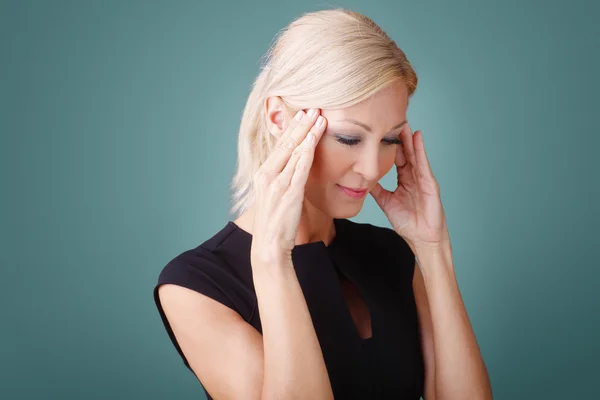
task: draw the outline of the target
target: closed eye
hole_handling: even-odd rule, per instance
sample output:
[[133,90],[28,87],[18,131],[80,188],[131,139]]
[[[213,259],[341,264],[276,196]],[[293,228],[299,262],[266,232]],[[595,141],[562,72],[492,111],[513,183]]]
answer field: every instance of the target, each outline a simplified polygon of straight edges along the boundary
[[[345,138],[340,136],[336,136],[336,140],[341,143],[349,146],[353,146],[358,144],[362,140],[358,139],[353,139]],[[397,144],[402,144],[401,140],[397,138],[384,138],[382,141],[384,144],[389,146]]]

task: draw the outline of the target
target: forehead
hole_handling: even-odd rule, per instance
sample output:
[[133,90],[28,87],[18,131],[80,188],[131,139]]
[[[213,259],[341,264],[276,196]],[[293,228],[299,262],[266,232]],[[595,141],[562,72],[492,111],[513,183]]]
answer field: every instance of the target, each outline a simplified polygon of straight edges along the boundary
[[408,93],[405,84],[398,84],[384,88],[370,97],[361,102],[349,107],[338,109],[322,109],[322,115],[328,119],[328,125],[345,125],[349,122],[335,122],[340,119],[351,118],[372,126],[375,132],[386,132],[394,126],[403,121],[406,117],[406,113],[408,105]]

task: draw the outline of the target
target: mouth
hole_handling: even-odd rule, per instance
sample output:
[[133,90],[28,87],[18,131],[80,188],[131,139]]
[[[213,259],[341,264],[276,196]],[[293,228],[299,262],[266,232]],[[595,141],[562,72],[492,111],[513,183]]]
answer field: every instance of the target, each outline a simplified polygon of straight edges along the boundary
[[368,191],[366,188],[360,189],[354,188],[354,189],[342,186],[338,184],[336,184],[338,188],[340,188],[342,192],[352,198],[356,198],[358,199],[362,198],[366,195]]

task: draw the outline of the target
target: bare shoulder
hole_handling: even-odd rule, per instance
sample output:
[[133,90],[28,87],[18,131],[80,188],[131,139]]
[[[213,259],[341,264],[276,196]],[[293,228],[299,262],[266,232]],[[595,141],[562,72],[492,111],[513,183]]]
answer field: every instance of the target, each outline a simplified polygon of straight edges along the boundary
[[262,335],[235,311],[221,303],[205,295],[190,289],[173,284],[164,284],[159,287],[158,292],[161,304],[178,343],[195,374],[211,397],[221,399],[260,398],[263,376],[263,348]]

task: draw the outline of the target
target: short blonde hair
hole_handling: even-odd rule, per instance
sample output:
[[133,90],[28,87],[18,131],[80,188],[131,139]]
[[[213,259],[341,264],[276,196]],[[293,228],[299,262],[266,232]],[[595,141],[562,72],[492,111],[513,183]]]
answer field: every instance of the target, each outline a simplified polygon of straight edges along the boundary
[[254,82],[242,115],[238,141],[238,157],[236,169],[230,188],[232,192],[232,205],[230,212],[238,216],[251,206],[253,199],[253,177],[274,147],[275,141],[267,128],[265,101],[269,96],[279,96],[290,112],[310,108],[343,108],[351,106],[364,100],[392,82],[399,81],[406,85],[410,98],[416,89],[418,79],[405,54],[376,23],[364,15],[345,9],[328,9],[303,14],[280,31],[262,59],[260,72]]

